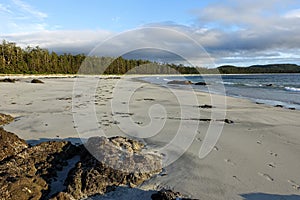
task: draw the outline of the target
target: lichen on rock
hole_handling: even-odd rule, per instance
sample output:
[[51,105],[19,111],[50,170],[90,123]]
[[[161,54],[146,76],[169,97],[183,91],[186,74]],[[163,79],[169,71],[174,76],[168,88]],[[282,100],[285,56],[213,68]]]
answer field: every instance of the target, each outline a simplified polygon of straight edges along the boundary
[[7,124],[13,121],[14,119],[12,116],[0,113],[0,126]]
[[66,181],[67,189],[63,192],[66,194],[60,193],[53,199],[62,199],[69,196],[68,193],[75,199],[79,199],[84,198],[98,194],[103,194],[110,191],[112,187],[123,186],[135,187],[142,183],[162,170],[161,163],[161,157],[157,155],[142,152],[144,145],[138,141],[118,136],[113,138],[97,137],[93,137],[89,139],[85,145],[87,150],[82,154],[80,163],[79,161],[75,168],[71,170]]

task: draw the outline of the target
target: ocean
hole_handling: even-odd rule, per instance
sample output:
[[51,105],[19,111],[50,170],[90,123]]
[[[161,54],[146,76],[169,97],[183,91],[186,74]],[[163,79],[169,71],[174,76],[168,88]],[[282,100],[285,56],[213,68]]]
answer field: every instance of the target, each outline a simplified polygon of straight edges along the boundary
[[[248,74],[246,75],[227,75],[217,76],[213,75],[193,76],[150,76],[141,78],[141,80],[148,82],[165,86],[170,86],[169,81],[176,80],[186,80],[194,82],[192,83],[200,82],[204,82],[209,85],[193,85],[192,88],[196,91],[201,91],[208,92],[209,87],[209,92],[217,94],[225,94],[229,96],[249,99],[257,103],[261,103],[274,106],[279,105],[287,108],[300,110],[300,74]],[[179,85],[174,85],[171,87],[177,87],[185,89],[191,86]]]

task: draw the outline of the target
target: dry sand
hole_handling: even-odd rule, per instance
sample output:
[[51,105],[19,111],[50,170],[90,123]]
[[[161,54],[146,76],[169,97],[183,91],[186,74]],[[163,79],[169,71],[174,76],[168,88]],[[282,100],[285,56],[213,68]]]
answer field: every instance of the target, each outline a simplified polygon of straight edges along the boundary
[[[130,191],[140,197],[147,197],[146,193],[142,194],[140,189],[149,190],[164,188],[169,188],[187,195],[193,198],[206,199],[218,199],[275,200],[279,199],[300,200],[300,111],[273,107],[265,105],[258,105],[247,100],[227,97],[226,119],[234,120],[234,124],[218,123],[224,126],[221,136],[211,152],[204,159],[199,159],[199,151],[211,122],[195,120],[211,118],[212,109],[202,109],[194,106],[212,103],[210,99],[222,99],[221,96],[197,92],[195,101],[188,98],[191,92],[187,91],[177,90],[176,95],[170,93],[168,88],[164,88],[154,85],[129,80],[107,79],[100,79],[96,77],[88,77],[86,86],[99,80],[99,86],[95,93],[93,87],[84,87],[78,90],[73,94],[73,89],[75,78],[40,78],[45,84],[30,84],[31,77],[19,78],[20,82],[12,83],[0,83],[1,98],[0,107],[0,112],[14,116],[16,121],[5,126],[6,130],[13,132],[22,138],[34,144],[48,139],[68,139],[75,143],[81,142],[80,138],[85,138],[99,133],[90,120],[94,113],[89,113],[90,105],[95,105],[97,120],[97,126],[106,136],[123,135],[128,137],[135,136],[146,142],[151,150],[159,150],[167,146],[175,138],[183,118],[185,134],[166,152],[172,158],[179,157],[178,152],[185,153],[173,163],[165,167],[164,172],[148,181],[138,188]],[[222,113],[224,109],[217,103],[215,111]],[[178,103],[177,99],[178,95],[188,100]],[[124,195],[123,199],[128,199],[128,193],[120,189]],[[72,97],[79,99],[72,107]],[[126,94],[132,94],[129,99],[125,99]],[[133,125],[139,125],[136,130]],[[82,134],[85,130],[89,134]],[[189,148],[183,148],[187,144]],[[132,89],[138,87],[136,91]]]

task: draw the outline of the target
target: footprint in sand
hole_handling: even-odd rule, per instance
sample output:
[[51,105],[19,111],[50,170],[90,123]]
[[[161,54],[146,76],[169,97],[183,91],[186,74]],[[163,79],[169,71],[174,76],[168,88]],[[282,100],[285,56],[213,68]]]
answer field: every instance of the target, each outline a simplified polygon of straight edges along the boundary
[[237,165],[229,159],[224,159],[225,162],[231,165]]
[[200,137],[198,138],[196,138],[196,140],[201,142],[202,140]]
[[232,177],[236,180],[240,182],[242,181],[236,176],[234,174]]
[[262,142],[260,141],[255,142],[258,144],[262,144]]
[[278,155],[278,154],[271,151],[269,151],[269,154],[275,157],[279,156]]
[[263,177],[269,181],[273,182],[275,180],[269,175],[264,173],[260,173],[260,171],[258,174]]
[[269,166],[271,168],[275,168],[277,166],[272,162],[270,163],[268,163],[267,166]]
[[300,190],[300,185],[293,181],[293,180],[289,180],[287,181],[291,184],[294,189],[299,190]]

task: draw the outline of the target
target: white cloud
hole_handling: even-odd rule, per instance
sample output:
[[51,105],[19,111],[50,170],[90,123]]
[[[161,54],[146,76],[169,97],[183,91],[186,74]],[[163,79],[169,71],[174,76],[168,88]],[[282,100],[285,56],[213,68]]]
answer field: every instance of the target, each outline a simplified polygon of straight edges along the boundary
[[47,18],[47,14],[40,11],[36,9],[30,5],[20,0],[12,0],[12,1],[15,5],[19,7],[19,9],[26,13],[26,14],[30,14],[31,16],[36,18],[41,19]]
[[[159,60],[167,62],[177,62],[178,56],[185,55],[185,59],[202,66],[211,66],[212,61],[219,65],[226,64],[249,65],[259,63],[290,62],[299,64],[300,56],[300,37],[288,31],[284,34],[284,31],[273,33],[271,30],[268,34],[264,33],[259,34],[256,32],[239,31],[234,33],[225,33],[220,30],[202,30],[198,32],[194,29],[190,27],[178,26],[172,27],[172,25],[168,26],[164,25],[159,29],[147,29],[135,32],[129,31],[118,35],[112,32],[103,30],[91,31],[42,31],[33,33],[19,34],[11,34],[3,36],[8,40],[15,42],[23,47],[29,46],[37,46],[61,53],[83,53],[88,54],[93,49],[100,45],[94,52],[99,55],[108,56],[118,56],[125,53],[129,53],[134,50],[139,50],[134,54],[146,58],[156,58]],[[178,55],[173,57],[166,54],[162,54],[160,51],[165,50]],[[190,44],[194,39],[200,46]],[[158,51],[145,51],[143,49],[155,49]],[[167,27],[171,31],[164,31]],[[207,50],[208,55],[204,54]]]
[[31,32],[45,30],[48,28],[48,24],[46,22],[47,14],[43,12],[40,11],[29,4],[24,2],[20,0],[9,0],[6,5],[0,4],[0,32],[3,34],[12,33]]
[[66,31],[49,31],[44,30],[31,33],[19,33],[3,35],[2,37],[10,41],[15,42],[22,47],[31,46],[39,46],[42,48],[47,48],[52,51],[56,51],[62,53],[64,52],[69,53],[87,53],[93,49],[95,45],[103,41],[107,38],[113,34],[113,33],[104,30],[92,31],[87,30],[79,31],[70,31],[72,30]]
[[[206,31],[195,32],[195,37],[206,47],[208,51],[212,52],[220,63],[237,62],[251,63],[251,62],[292,62],[300,64],[300,59],[297,54],[300,48],[300,22],[298,17],[300,17],[300,9],[290,8],[298,4],[296,0],[281,1],[277,0],[247,0],[243,1],[233,0],[227,0],[207,6],[203,9],[192,12],[198,17],[195,23],[199,28],[205,27]],[[275,50],[279,54],[270,56]],[[283,55],[290,55],[288,57]]]
[[1,4],[0,5],[0,13],[5,14],[5,13],[12,14],[13,13],[9,8],[9,6]]
[[284,15],[284,17],[289,18],[300,18],[300,9],[293,9],[295,10],[291,10]]

